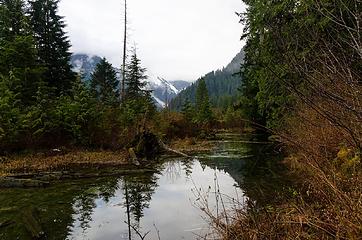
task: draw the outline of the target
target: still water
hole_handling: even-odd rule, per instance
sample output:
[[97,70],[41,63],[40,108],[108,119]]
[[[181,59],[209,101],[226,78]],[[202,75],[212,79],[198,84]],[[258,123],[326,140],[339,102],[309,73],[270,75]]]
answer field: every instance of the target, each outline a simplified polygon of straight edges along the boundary
[[[130,234],[132,239],[138,239],[146,234],[145,239],[195,239],[206,234],[210,231],[205,214],[199,209],[208,206],[213,214],[222,214],[223,210],[229,211],[236,207],[242,207],[248,199],[256,202],[255,196],[247,190],[245,169],[249,168],[250,164],[259,159],[255,150],[263,147],[253,144],[245,143],[245,140],[250,140],[250,136],[243,136],[231,134],[222,136],[223,140],[216,142],[217,149],[207,153],[196,153],[193,159],[171,158],[163,159],[156,167],[157,173],[75,181],[63,182],[44,189],[16,189],[0,190],[0,240],[25,239],[32,239],[26,227],[27,221],[24,216],[29,208],[35,209],[40,220],[42,228],[46,235],[44,239],[61,239],[76,240],[80,239],[103,240],[129,239]],[[5,221],[9,224],[1,226]]]

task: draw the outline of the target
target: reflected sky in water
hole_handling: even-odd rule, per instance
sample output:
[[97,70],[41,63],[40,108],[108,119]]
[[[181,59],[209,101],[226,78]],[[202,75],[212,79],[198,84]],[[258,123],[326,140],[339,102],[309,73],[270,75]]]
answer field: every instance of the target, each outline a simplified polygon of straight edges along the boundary
[[[203,234],[208,232],[207,222],[202,218],[203,214],[198,207],[200,201],[196,201],[199,197],[196,189],[202,189],[201,192],[206,195],[209,191],[209,206],[216,214],[216,208],[215,191],[215,175],[222,193],[235,198],[235,201],[242,201],[243,192],[236,186],[236,182],[228,173],[202,165],[199,161],[194,160],[188,170],[192,172],[190,175],[182,162],[178,160],[172,160],[164,164],[162,173],[157,175],[157,186],[152,195],[149,205],[143,209],[143,216],[139,222],[135,221],[135,216],[131,212],[132,218],[131,225],[139,227],[139,231],[144,234],[150,231],[146,239],[158,239],[156,228],[160,231],[160,235],[161,239],[196,239],[195,234]],[[73,205],[77,214],[73,214],[74,224],[67,239],[128,239],[127,213],[125,200],[124,183],[125,179],[121,179],[118,183],[118,188],[113,197],[110,198],[108,202],[101,197],[95,197],[93,208],[86,226],[82,226],[84,223],[84,217],[82,217],[82,206]],[[139,239],[136,232],[132,231],[133,239]],[[137,184],[145,185],[149,184],[141,181]],[[230,204],[232,204],[230,199],[223,199]]]
[[[193,160],[181,159],[169,159],[158,165],[159,173],[107,178],[91,179],[76,181],[63,182],[44,189],[14,189],[0,190],[0,223],[11,220],[15,223],[0,230],[0,239],[32,239],[23,223],[24,211],[32,205],[36,208],[44,231],[47,235],[47,239],[56,240],[60,239],[77,240],[89,239],[93,240],[105,240],[128,239],[128,215],[132,226],[142,235],[148,233],[145,239],[158,239],[157,229],[161,239],[197,239],[196,235],[203,235],[209,232],[207,221],[204,219],[205,215],[199,208],[204,203],[199,199],[206,199],[210,210],[214,213],[221,212],[221,204],[219,195],[217,208],[215,189],[220,189],[227,209],[234,208],[236,203],[243,203],[246,199],[244,192],[240,187],[244,181],[242,172],[245,164],[245,157],[251,154],[249,146],[233,140],[241,138],[237,135],[232,135],[227,137],[234,141],[218,142],[218,149],[209,153],[197,154]],[[132,239],[140,239],[137,233],[131,229]]]

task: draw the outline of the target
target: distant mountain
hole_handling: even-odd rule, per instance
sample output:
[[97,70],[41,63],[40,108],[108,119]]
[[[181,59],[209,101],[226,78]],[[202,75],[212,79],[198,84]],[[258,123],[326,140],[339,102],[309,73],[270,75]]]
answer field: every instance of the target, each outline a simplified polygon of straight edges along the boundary
[[171,81],[168,81],[179,90],[183,90],[191,85],[191,82],[182,80],[175,80]]
[[[244,61],[244,52],[242,49],[232,60],[228,65],[220,70],[213,71],[203,76],[205,80],[209,93],[211,102],[214,107],[225,107],[229,106],[235,102],[237,98],[238,94],[238,88],[240,87],[242,80],[240,76],[234,74],[239,72],[241,65]],[[196,89],[199,81],[197,81],[182,91],[171,101],[170,105],[172,109],[177,110],[181,110],[184,104],[187,99],[192,102],[195,102]]]
[[[180,80],[174,81],[168,81],[164,79],[159,77],[155,77],[151,76],[148,80],[147,89],[151,90],[153,91],[152,95],[154,99],[157,106],[162,108],[165,107],[167,102],[176,97],[179,92],[187,87],[192,83]],[[80,73],[85,81],[89,81],[94,70],[96,66],[100,61],[101,57],[93,55],[81,54],[73,54],[71,58],[71,64],[74,72]],[[116,71],[119,72],[119,70]]]
[[148,79],[148,83],[147,88],[153,91],[152,96],[156,99],[158,104],[162,107],[165,107],[172,99],[176,97],[179,92],[184,89],[192,83],[185,81],[168,81],[164,79],[159,77],[153,78],[152,77]]
[[73,54],[71,57],[71,64],[73,68],[73,71],[81,74],[84,80],[90,80],[92,74],[97,64],[101,61],[101,57],[95,55],[79,54]]

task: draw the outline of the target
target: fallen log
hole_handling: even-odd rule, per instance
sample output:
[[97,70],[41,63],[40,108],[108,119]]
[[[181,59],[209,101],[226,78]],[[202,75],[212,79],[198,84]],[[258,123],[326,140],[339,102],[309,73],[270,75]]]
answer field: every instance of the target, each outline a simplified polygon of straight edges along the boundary
[[176,150],[169,148],[166,144],[162,142],[163,141],[159,139],[159,144],[162,148],[163,149],[166,151],[179,155],[185,157],[190,158],[190,156],[186,154]]
[[0,188],[35,188],[44,187],[50,184],[48,183],[50,182],[38,181],[40,180],[24,179],[18,179],[14,178],[4,177],[5,178],[0,178]]

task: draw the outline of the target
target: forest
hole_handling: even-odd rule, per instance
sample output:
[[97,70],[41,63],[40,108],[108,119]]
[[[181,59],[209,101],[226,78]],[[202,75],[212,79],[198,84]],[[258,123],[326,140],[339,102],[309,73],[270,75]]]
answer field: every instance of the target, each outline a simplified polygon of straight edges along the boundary
[[[141,232],[140,224],[144,208],[148,208],[157,187],[157,175],[149,176],[153,164],[160,166],[159,156],[166,151],[186,156],[202,152],[197,158],[203,168],[224,169],[235,179],[238,185],[246,184],[251,175],[262,172],[273,180],[284,178],[289,184],[270,196],[260,187],[257,199],[264,203],[255,207],[252,196],[245,206],[241,205],[231,213],[216,214],[206,207],[201,207],[213,232],[221,239],[360,239],[362,235],[362,167],[361,162],[362,140],[362,4],[361,0],[306,1],[288,0],[243,0],[247,10],[237,13],[243,33],[240,39],[246,44],[230,66],[204,75],[174,98],[164,109],[157,109],[151,90],[146,88],[148,75],[136,48],[130,49],[131,55],[123,62],[122,77],[118,75],[110,61],[104,57],[86,82],[82,73],[75,73],[70,64],[71,42],[65,30],[65,20],[58,12],[59,0],[0,0],[0,190],[14,180],[19,184],[18,176],[35,176],[21,186],[43,184],[44,180],[38,181],[40,175],[59,179],[57,174],[79,176],[99,176],[99,173],[78,173],[82,169],[104,169],[107,176],[120,172],[134,171],[141,174],[134,179],[127,174],[123,191],[126,197],[127,213],[141,211],[134,227],[128,215],[129,240],[132,232],[142,239],[148,239]],[[237,168],[251,168],[244,183],[234,168],[205,161],[203,153],[218,148],[219,134],[241,133],[253,137],[241,141],[245,144],[271,144],[272,153],[280,158],[277,162],[266,159],[249,161]],[[244,158],[248,159],[266,150],[260,147],[256,154],[254,145]],[[4,236],[1,231],[13,222],[0,218],[0,238]],[[185,159],[180,162],[188,175],[191,168]],[[42,239],[38,231],[30,230],[34,239]],[[111,181],[114,196],[117,181]],[[152,194],[144,186],[151,185]],[[159,240],[161,234],[154,223]],[[142,186],[142,180],[150,181]]]

